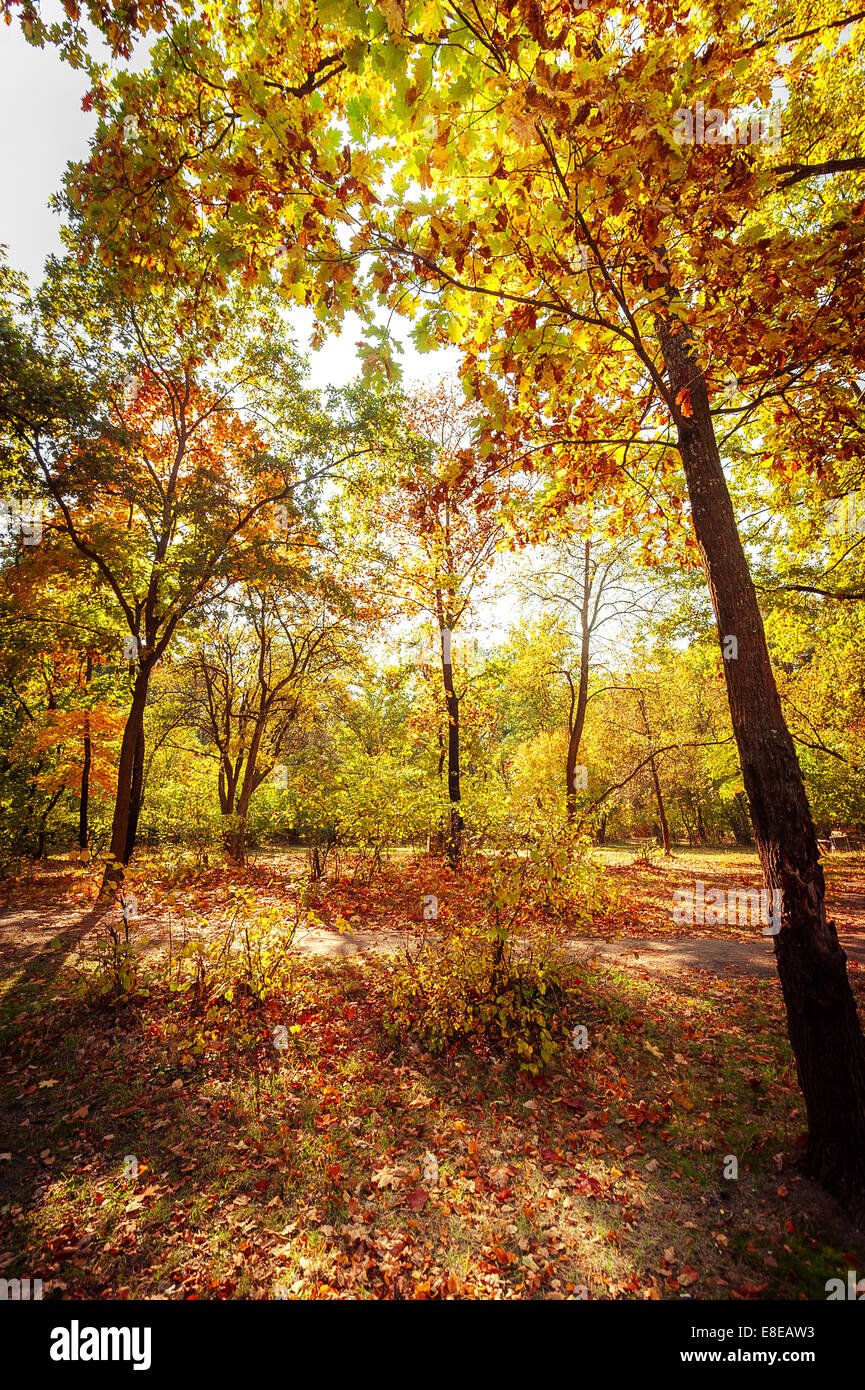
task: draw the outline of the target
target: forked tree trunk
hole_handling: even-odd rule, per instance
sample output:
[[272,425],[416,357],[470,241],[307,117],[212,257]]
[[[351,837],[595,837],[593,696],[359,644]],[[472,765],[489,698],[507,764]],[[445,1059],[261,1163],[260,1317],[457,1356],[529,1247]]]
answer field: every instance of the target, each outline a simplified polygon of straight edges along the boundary
[[656,325],[673,396],[687,389],[692,414],[679,425],[678,439],[695,528],[721,641],[730,634],[737,638],[738,657],[724,661],[730,712],[760,858],[767,886],[782,893],[781,927],[774,939],[777,965],[786,1008],[788,1029],[808,1117],[808,1137],[805,1158],[808,1171],[838,1198],[856,1220],[865,1222],[865,1043],[834,923],[826,919],[823,876],[813,822],[795,749],[781,709],[755,590],[739,536],[713,429],[705,380],[683,329],[659,318]]
[[243,864],[246,858],[246,840],[250,799],[257,784],[256,772],[258,755],[265,727],[267,712],[266,707],[262,706],[253,731],[240,785],[233,808],[232,829],[229,835],[227,845],[228,856],[234,863]]

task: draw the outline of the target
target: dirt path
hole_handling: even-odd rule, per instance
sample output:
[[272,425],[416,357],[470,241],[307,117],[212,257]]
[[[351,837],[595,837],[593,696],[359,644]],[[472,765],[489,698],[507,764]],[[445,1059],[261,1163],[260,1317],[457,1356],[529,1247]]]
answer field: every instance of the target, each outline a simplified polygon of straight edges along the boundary
[[[772,939],[761,937],[745,940],[703,936],[573,940],[568,948],[574,959],[663,972],[682,970],[708,970],[718,975],[732,971],[766,978],[775,974]],[[98,924],[105,908],[42,908],[8,909],[0,913],[0,978],[7,978],[19,970],[34,971],[57,968],[70,950]],[[299,930],[294,943],[300,950],[322,957],[336,958],[359,954],[394,955],[418,945],[419,934],[381,929],[342,934],[322,928]],[[865,968],[865,931],[838,934],[849,960]],[[142,919],[144,932],[162,938],[162,922]]]
[[[774,946],[768,938],[743,941],[724,939],[681,937],[664,940],[627,938],[614,941],[572,942],[568,948],[571,955],[578,960],[599,960],[603,962],[664,972],[700,969],[722,974],[732,971],[764,977],[775,975]],[[309,930],[298,934],[294,941],[302,949],[318,956],[337,957],[366,953],[392,955],[416,945],[419,938],[415,935],[392,932],[357,932],[351,935],[324,930]],[[865,934],[844,934],[840,939],[849,959],[865,967]]]

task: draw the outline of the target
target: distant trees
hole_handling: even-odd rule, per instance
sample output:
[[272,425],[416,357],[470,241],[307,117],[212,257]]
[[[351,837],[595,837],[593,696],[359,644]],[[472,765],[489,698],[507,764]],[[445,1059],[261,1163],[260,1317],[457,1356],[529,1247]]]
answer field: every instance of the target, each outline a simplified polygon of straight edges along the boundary
[[315,691],[338,671],[356,666],[357,648],[351,637],[358,622],[349,592],[318,574],[309,563],[283,575],[281,583],[248,583],[233,599],[225,600],[209,618],[182,670],[188,683],[187,718],[218,754],[218,792],[225,829],[224,844],[230,859],[243,863],[250,797],[288,753],[303,702],[312,703]]
[[450,813],[446,850],[452,865],[460,859],[463,821],[460,811],[460,698],[456,673],[455,637],[471,613],[476,593],[489,572],[505,528],[496,507],[496,470],[485,467],[474,446],[474,412],[456,391],[442,384],[434,391],[416,393],[406,404],[409,433],[398,456],[389,459],[379,477],[372,514],[390,558],[388,582],[397,610],[410,617],[431,620],[439,652],[446,731],[446,767]]

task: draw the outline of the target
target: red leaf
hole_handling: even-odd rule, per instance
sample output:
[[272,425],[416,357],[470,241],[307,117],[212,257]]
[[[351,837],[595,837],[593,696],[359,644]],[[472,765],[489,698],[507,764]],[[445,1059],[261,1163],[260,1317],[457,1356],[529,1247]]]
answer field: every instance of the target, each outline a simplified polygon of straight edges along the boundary
[[407,1206],[413,1211],[421,1211],[425,1206],[429,1198],[429,1194],[424,1188],[419,1188],[410,1193],[407,1199]]

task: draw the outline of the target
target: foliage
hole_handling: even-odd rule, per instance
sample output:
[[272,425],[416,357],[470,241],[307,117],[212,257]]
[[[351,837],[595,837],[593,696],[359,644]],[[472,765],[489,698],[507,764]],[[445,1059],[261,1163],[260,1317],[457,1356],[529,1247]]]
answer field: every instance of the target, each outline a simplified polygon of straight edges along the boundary
[[527,955],[520,955],[494,931],[479,925],[462,925],[451,930],[438,945],[426,940],[416,952],[391,968],[390,998],[394,1008],[385,1025],[395,1036],[410,1034],[434,1054],[456,1046],[502,1053],[529,1075],[538,1075],[551,1060],[567,1035],[566,1013],[568,992],[560,963],[549,950],[541,948]]
[[170,954],[168,964],[169,985],[172,993],[190,996],[197,1011],[206,1011],[209,1006],[226,1004],[240,1009],[261,1007],[278,991],[290,988],[292,944],[300,921],[300,908],[287,905],[261,910],[254,892],[232,886],[228,899],[229,920],[222,932],[207,933],[207,921],[185,923],[184,940],[178,949]]
[[[126,1004],[142,994],[141,976],[143,959],[148,943],[141,934],[134,897],[128,889],[120,888],[115,906],[103,920],[92,941],[84,946],[77,969],[79,986],[83,994],[92,1004],[118,1006]],[[115,914],[116,908],[120,910],[120,921]]]

